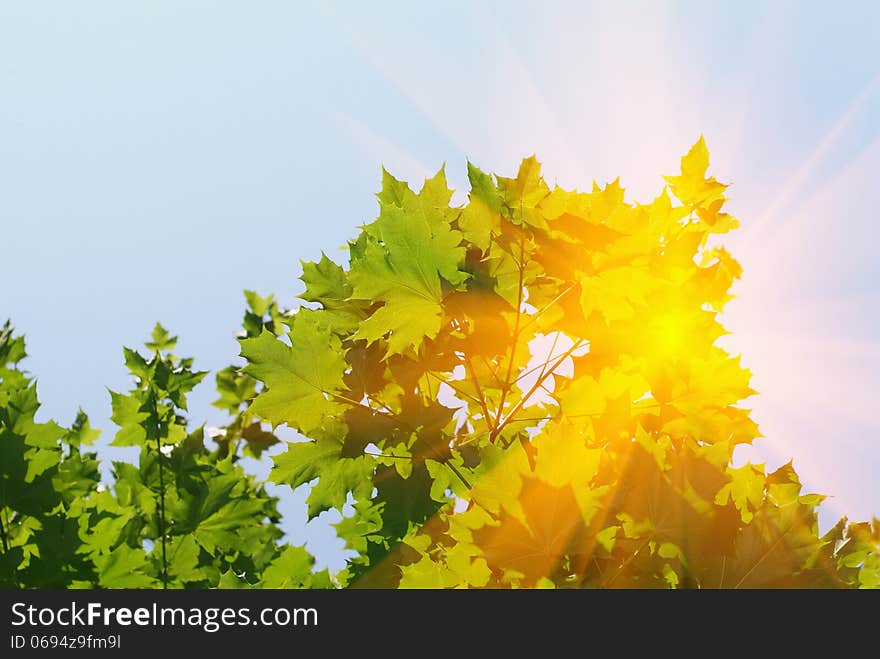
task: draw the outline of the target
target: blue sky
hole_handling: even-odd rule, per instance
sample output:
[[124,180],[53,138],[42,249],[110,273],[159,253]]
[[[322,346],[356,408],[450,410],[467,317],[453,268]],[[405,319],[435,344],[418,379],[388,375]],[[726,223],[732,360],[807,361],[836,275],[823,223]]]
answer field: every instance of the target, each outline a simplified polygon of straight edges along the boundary
[[[219,369],[234,359],[245,288],[274,293],[289,304],[299,288],[300,259],[344,256],[338,248],[375,214],[381,163],[403,179],[420,180],[445,162],[452,185],[463,191],[468,157],[485,169],[510,174],[523,156],[537,153],[549,181],[580,188],[620,175],[630,200],[651,198],[701,132],[712,150],[712,173],[732,185],[731,205],[745,228],[724,241],[746,268],[724,320],[734,334],[724,340],[753,369],[760,395],[751,403],[765,436],[746,457],[777,465],[791,457],[811,489],[834,494],[824,519],[846,511],[857,519],[880,513],[880,447],[874,397],[880,388],[880,344],[877,339],[880,278],[876,249],[880,156],[880,5],[872,2],[490,3],[394,3],[40,2],[1,1],[0,10],[0,314],[26,333],[46,415],[69,423],[80,404],[112,439],[107,388],[127,387],[120,346],[140,344],[158,319],[180,336],[180,353],[195,355],[200,369]],[[290,535],[336,567],[341,555],[324,519],[306,528],[303,498],[281,490]],[[212,384],[206,381],[192,397],[192,420],[221,424],[224,418],[211,408]]]

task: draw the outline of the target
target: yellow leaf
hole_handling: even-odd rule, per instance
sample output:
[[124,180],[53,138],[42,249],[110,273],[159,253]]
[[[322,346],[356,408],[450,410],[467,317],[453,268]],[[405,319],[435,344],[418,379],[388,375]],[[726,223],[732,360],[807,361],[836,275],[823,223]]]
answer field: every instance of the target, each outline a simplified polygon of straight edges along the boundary
[[546,428],[533,442],[537,452],[535,475],[554,487],[560,488],[571,483],[576,488],[586,488],[597,472],[602,450],[587,448],[583,438],[571,424],[553,424],[552,427]]
[[709,163],[709,153],[703,135],[681,159],[681,174],[677,176],[664,176],[665,180],[669,183],[672,193],[683,203],[692,207],[709,204],[722,197],[726,186],[712,177],[706,178],[706,173]]
[[600,415],[605,409],[605,397],[600,383],[588,375],[584,375],[572,381],[568,387],[558,396],[563,414],[569,418],[586,418]]
[[719,505],[725,505],[731,500],[740,512],[743,522],[748,523],[754,518],[754,512],[760,505],[763,499],[764,492],[765,478],[762,465],[747,464],[739,468],[728,468],[732,480],[721,488],[715,498],[715,503]]
[[605,270],[594,276],[586,276],[581,281],[581,293],[580,300],[584,316],[588,319],[593,310],[601,313],[607,323],[634,318],[636,306],[643,306],[647,304],[646,297],[658,284],[644,269],[633,266],[622,266]]

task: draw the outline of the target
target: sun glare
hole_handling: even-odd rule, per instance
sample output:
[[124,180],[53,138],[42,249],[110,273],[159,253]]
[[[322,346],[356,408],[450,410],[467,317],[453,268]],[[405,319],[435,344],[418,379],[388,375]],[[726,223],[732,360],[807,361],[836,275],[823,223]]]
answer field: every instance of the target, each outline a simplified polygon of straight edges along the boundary
[[[464,90],[480,102],[462,104],[457,93],[437,99],[435,79],[428,89],[417,62],[395,51],[394,43],[378,50],[339,14],[333,20],[381,74],[423,114],[424,118],[471,159],[488,164],[505,164],[535,152],[544,164],[546,178],[565,187],[587,189],[594,175],[602,182],[620,174],[628,199],[650,199],[664,187],[657,173],[673,171],[683,148],[703,131],[715,157],[711,168],[724,180],[742,180],[743,155],[750,149],[750,117],[757,102],[754,72],[732,79],[723,104],[711,103],[709,70],[689,61],[689,84],[681,84],[681,63],[687,61],[684,46],[670,38],[670,9],[656,5],[634,12],[605,7],[591,9],[590,21],[603,26],[596,40],[579,39],[560,22],[555,46],[546,56],[563,70],[563,63],[584,62],[583,80],[554,78],[552,70],[538,80],[512,45],[512,38],[494,21],[482,21],[486,42],[505,57],[505,65],[484,88]],[[864,518],[877,513],[876,503],[864,498],[873,481],[866,473],[857,477],[835,447],[842,441],[852,450],[869,451],[864,441],[836,433],[829,419],[841,419],[852,428],[876,428],[870,395],[876,388],[878,342],[849,338],[846,328],[864,322],[864,304],[842,311],[839,293],[811,293],[807,268],[812,268],[818,244],[822,244],[836,268],[849,268],[840,233],[829,233],[830,223],[846,222],[840,200],[850,198],[852,185],[871,185],[880,161],[880,140],[876,139],[843,165],[838,176],[816,184],[816,174],[846,138],[855,120],[878,100],[880,75],[869,80],[813,147],[786,171],[773,173],[776,193],[737,187],[733,204],[753,211],[739,214],[744,226],[719,240],[744,267],[743,278],[732,288],[736,297],[714,321],[731,333],[719,340],[754,373],[754,388],[761,393],[748,401],[766,438],[739,450],[737,456],[778,465],[793,457],[811,489],[837,494],[829,505]],[[706,320],[671,312],[653,319],[639,338],[645,351],[670,357],[688,349],[694,323]],[[371,128],[341,119],[363,145],[386,161],[390,156],[411,179],[431,171],[392,135],[377,135]],[[774,44],[772,24],[781,17],[770,8],[754,29],[749,62],[756,61]],[[468,183],[450,159],[449,174],[461,202]],[[549,334],[532,349],[540,354],[559,338]],[[553,393],[550,384],[532,397],[536,407]],[[825,359],[820,355],[847,350],[848,359]]]

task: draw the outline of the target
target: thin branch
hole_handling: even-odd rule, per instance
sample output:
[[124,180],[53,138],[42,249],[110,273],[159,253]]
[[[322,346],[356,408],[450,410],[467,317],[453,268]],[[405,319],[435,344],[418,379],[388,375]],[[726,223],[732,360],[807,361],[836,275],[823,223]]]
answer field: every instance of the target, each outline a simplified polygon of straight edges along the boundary
[[518,262],[519,274],[518,278],[517,301],[516,315],[514,329],[512,336],[511,354],[503,384],[497,413],[493,425],[497,429],[500,422],[503,411],[506,398],[512,386],[510,379],[515,360],[516,350],[519,341],[520,327],[522,312],[524,271],[525,267],[524,262],[524,245],[522,239],[520,241],[520,258]]
[[7,524],[4,522],[5,512],[5,505],[0,510],[0,536],[2,536],[2,542],[4,554],[8,552],[9,550],[6,527]]
[[733,589],[738,589],[776,548],[785,539],[785,535],[792,529],[793,523],[785,531],[781,532],[778,538],[772,544],[755,562],[752,566],[733,587]]
[[623,562],[618,570],[604,585],[606,588],[620,576],[628,565],[634,560],[635,560],[644,548],[647,547],[650,542],[650,538],[645,540],[639,548]]
[[545,372],[544,370],[549,364],[549,362],[558,342],[559,335],[561,334],[557,332],[555,335],[549,351],[548,352],[548,356],[544,363],[540,374],[539,379],[543,376]]
[[383,410],[389,415],[393,416],[397,416],[396,414],[387,404],[371,395],[365,394],[369,402],[373,403],[378,406],[378,410]]
[[560,300],[567,294],[574,289],[577,284],[576,282],[571,284],[567,287],[544,306],[529,316],[529,320],[521,327],[523,331],[536,322],[541,315]]
[[[438,460],[441,464],[445,464],[459,479],[469,491],[472,487],[472,486],[462,473],[451,463]],[[374,457],[380,457],[390,459],[399,459],[412,461],[414,456],[399,456],[389,455],[382,452],[377,453],[364,450],[364,454]],[[436,451],[429,445],[431,449],[438,458]]]
[[[478,399],[487,423],[492,428],[495,424],[490,423],[491,416],[488,410],[487,404],[478,379],[472,363],[469,357],[465,353],[465,363],[470,373],[472,381],[478,394]],[[503,403],[503,396],[502,398],[502,405]]]
[[413,460],[413,456],[399,456],[391,455],[381,452],[373,452],[364,450],[364,455],[368,455],[374,457],[378,457],[390,459]]
[[[379,410],[365,405],[359,402],[341,395],[331,392],[330,394],[341,400],[350,404],[366,408],[374,413],[381,414],[394,418],[397,422],[406,427],[413,433],[416,429],[411,426],[402,419],[395,413],[386,407],[387,413],[383,413]],[[430,443],[427,443],[428,447],[434,454],[438,462],[445,463],[469,490],[471,486],[467,479],[451,464],[443,461],[441,457]]]
[[[382,402],[367,396],[367,399],[381,406],[381,408],[375,408],[335,392],[326,391],[325,393],[341,402],[354,406],[361,407],[377,414],[394,418],[403,424],[403,422],[395,412]],[[385,412],[382,411],[383,408]]]
[[480,355],[480,358],[490,372],[491,370],[492,376],[495,381],[499,386],[502,384],[500,379],[498,373],[497,365],[491,363],[484,355]]
[[456,443],[457,447],[467,446],[477,441],[490,433],[490,429],[486,429],[475,435],[461,442]]
[[550,357],[545,363],[538,378],[526,394],[525,393],[507,418],[508,421],[524,404],[543,384],[548,377],[553,374],[560,365],[577,350],[582,346],[582,341],[578,341],[567,350],[558,356],[552,368],[548,370],[545,367],[549,365]]
[[450,462],[444,462],[450,469],[459,479],[463,483],[467,490],[471,490],[472,486],[469,482],[454,465]]
[[[535,422],[552,420],[556,415],[555,413],[541,416],[527,417],[519,417],[515,421],[522,422],[536,421]],[[455,445],[459,447],[469,445],[489,434],[490,430],[485,430]],[[565,417],[570,419],[577,418],[583,418],[587,417],[594,418],[602,416],[605,412],[597,412],[593,413],[566,414]],[[656,402],[656,404],[644,406],[640,408],[642,410],[662,407],[662,404]]]
[[[519,374],[513,382],[513,385],[536,371],[545,369],[550,361],[558,357],[550,354],[547,359],[542,363],[525,370]],[[558,364],[549,372],[552,374],[558,366]],[[586,340],[578,339],[579,343],[583,344]]]
[[448,381],[434,373],[428,370],[427,374],[437,379],[440,383],[445,384],[454,390],[455,392],[477,404],[481,401],[476,397],[466,392],[460,388],[451,381]]
[[[155,392],[151,390],[150,394],[153,404],[153,410],[156,420],[156,428],[157,456],[159,464],[160,495],[159,508],[159,531],[161,540],[162,562],[162,575],[163,589],[167,589],[168,584],[167,565],[166,528],[167,530],[165,502],[164,461],[164,456],[162,452],[161,429],[161,422],[159,421],[158,408]],[[158,351],[156,358],[159,358]]]
[[557,359],[553,367],[541,375],[532,387],[520,399],[501,424],[496,424],[494,431],[494,435],[490,435],[490,442],[494,440],[500,432],[512,419],[515,415],[523,406],[526,401],[542,386],[544,381],[553,373],[558,366],[576,350],[580,348],[582,342],[579,341],[575,343]]

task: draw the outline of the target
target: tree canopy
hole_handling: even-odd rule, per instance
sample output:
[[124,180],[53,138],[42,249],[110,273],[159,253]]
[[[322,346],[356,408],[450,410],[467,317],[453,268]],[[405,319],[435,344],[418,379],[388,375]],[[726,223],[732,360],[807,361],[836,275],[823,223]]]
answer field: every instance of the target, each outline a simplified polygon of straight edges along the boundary
[[[348,243],[349,262],[341,266],[326,256],[303,264],[301,305],[283,310],[274,298],[248,292],[239,364],[217,373],[218,405],[232,420],[211,441],[185,424],[186,394],[205,376],[173,353],[176,341],[158,324],[144,355],[127,348],[123,354],[136,386],[126,394],[111,393],[117,445],[141,447],[140,465],[114,463],[114,485],[99,488],[96,456],[83,449],[95,435],[82,414],[69,429],[34,422],[37,390],[18,365],[25,344],[7,325],[0,342],[0,502],[3,526],[3,584],[23,586],[182,587],[455,587],[660,588],[880,587],[880,522],[840,523],[821,535],[816,514],[823,496],[804,492],[792,462],[768,473],[762,465],[733,466],[733,449],[761,435],[743,402],[753,395],[749,371],[716,343],[725,330],[718,319],[742,268],[712,236],[737,229],[738,220],[724,210],[726,185],[708,175],[709,151],[700,137],[655,200],[627,203],[619,180],[581,193],[547,185],[535,157],[525,158],[514,178],[491,175],[468,163],[468,202],[454,206],[443,168],[416,190],[383,170],[378,217]],[[303,548],[282,544],[275,500],[236,463],[281,441],[274,430],[283,424],[303,436],[274,457],[270,482],[308,489],[309,518],[333,508],[345,514],[335,529],[354,555],[340,574],[312,573],[313,560]],[[63,582],[50,582],[62,563]]]

